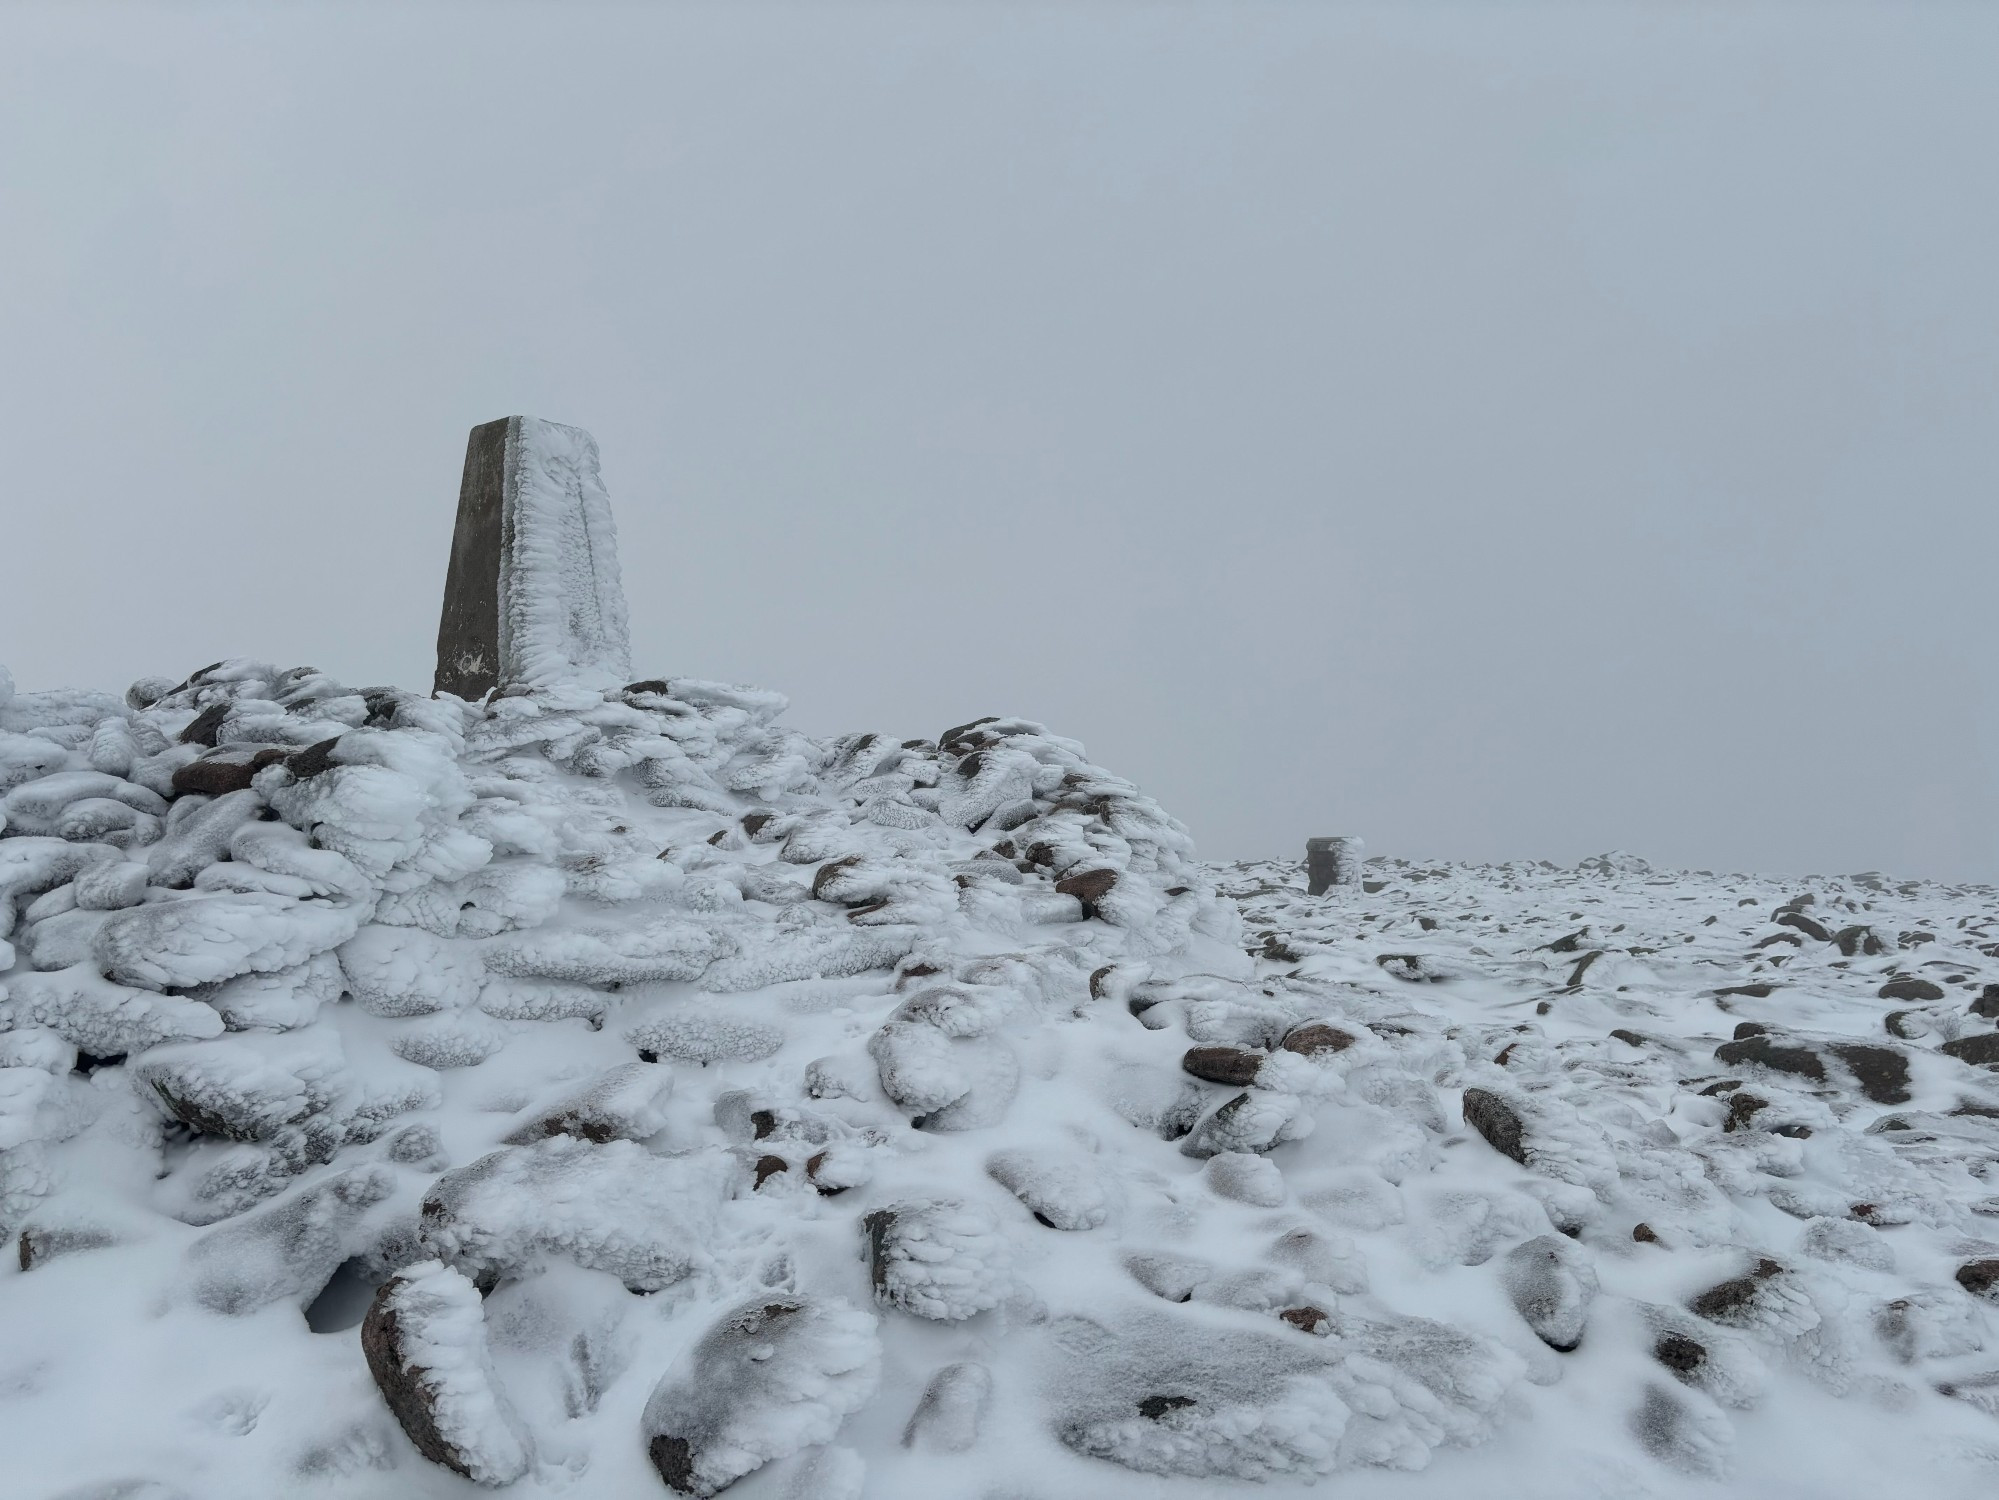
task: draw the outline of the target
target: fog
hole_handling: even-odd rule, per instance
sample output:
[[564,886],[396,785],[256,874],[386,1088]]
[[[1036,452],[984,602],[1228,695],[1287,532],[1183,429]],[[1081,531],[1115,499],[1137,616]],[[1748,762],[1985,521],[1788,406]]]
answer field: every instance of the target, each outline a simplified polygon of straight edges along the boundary
[[750,680],[788,692],[800,728],[926,734],[989,712],[1039,718],[1163,799],[1212,856],[1301,855],[1308,834],[1361,833],[1380,854],[1567,861],[1612,847],[1687,867],[1999,879],[1999,704],[1993,655],[1999,508],[1999,7],[1654,5],[1311,6],[125,7],[71,4],[0,9],[0,657],[22,688],[123,685],[239,654],[427,688],[466,429],[516,411],[589,427],[618,513],[638,672]]

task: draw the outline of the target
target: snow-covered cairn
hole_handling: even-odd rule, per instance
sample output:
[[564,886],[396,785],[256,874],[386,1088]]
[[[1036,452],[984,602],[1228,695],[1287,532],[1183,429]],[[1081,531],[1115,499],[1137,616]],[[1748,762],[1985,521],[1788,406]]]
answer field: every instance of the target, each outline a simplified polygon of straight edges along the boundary
[[[1176,1002],[1252,992],[1234,906],[1218,898],[1181,824],[1035,722],[984,716],[928,739],[863,733],[821,741],[783,727],[779,694],[679,675],[630,680],[611,519],[587,433],[519,417],[474,432],[432,696],[239,657],[108,693],[19,692],[0,674],[0,1225],[21,1251],[4,1295],[54,1314],[8,1318],[11,1362],[64,1411],[61,1442],[22,1462],[28,1492],[204,1473],[233,1494],[345,1475],[343,1494],[407,1488],[373,1471],[439,1462],[482,1484],[634,1495],[655,1484],[705,1495],[768,1463],[793,1463],[797,1493],[856,1493],[872,1467],[890,1494],[942,1454],[982,1449],[993,1472],[1153,1473],[1317,1473],[1374,1451],[1339,1441],[1360,1355],[1274,1305],[1334,1304],[1315,1274],[1274,1270],[1251,1334],[1221,1296],[1171,1310],[1134,1256],[1179,1239],[1172,1204],[1216,1153],[1235,1193],[1212,1211],[1258,1223],[1282,1191],[1238,1163],[1304,1131],[1315,1062],[1207,1095],[1156,1023]],[[1478,1432],[1507,1365],[1412,1399],[1430,1415],[1395,1427],[1396,1396],[1369,1397],[1399,1462]],[[894,1402],[886,1449],[827,1448],[869,1402]],[[147,1372],[160,1407],[99,1392],[107,1368]],[[1083,1408],[1039,1373],[1047,1363],[1086,1371]],[[1162,1398],[1154,1347],[1189,1349]],[[983,1357],[936,1342],[936,1327],[970,1328]],[[285,1414],[275,1437],[240,1443],[266,1407]]]
[[610,513],[587,433],[517,417],[474,431],[431,696],[240,658],[107,694],[0,690],[0,1224],[17,1252],[0,1280],[0,1438],[11,1495],[522,1494],[1027,1497],[1296,1492],[1344,1469],[1438,1467],[1418,1485],[1569,1496],[1677,1494],[1734,1473],[1747,1491],[1844,1492],[1789,1475],[1801,1445],[1736,1443],[1737,1425],[1766,1402],[1774,1431],[1813,1431],[1879,1450],[1925,1494],[1986,1493],[1994,1454],[1999,1128],[1999,919],[1988,892],[1821,881],[1822,907],[1742,877],[1662,877],[1631,858],[1477,872],[1384,862],[1339,902],[1308,897],[1295,861],[1238,867],[1225,900],[1179,823],[1038,723],[986,716],[928,738],[794,733],[776,693],[678,675],[633,679]]

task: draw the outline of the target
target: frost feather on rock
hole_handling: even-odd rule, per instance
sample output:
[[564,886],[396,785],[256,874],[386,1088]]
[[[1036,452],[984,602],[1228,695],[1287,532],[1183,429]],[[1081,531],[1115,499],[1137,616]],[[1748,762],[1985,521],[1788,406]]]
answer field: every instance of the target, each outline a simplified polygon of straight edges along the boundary
[[477,954],[419,929],[369,925],[338,948],[339,963],[356,1002],[372,1014],[385,1017],[417,1016],[475,1005],[487,976]]
[[270,894],[194,895],[110,913],[92,944],[95,959],[109,978],[122,983],[155,990],[215,983],[251,972],[269,972],[293,967],[353,936],[366,914],[364,909],[293,900]]
[[772,1055],[784,1045],[784,1035],[778,1028],[758,1021],[717,1013],[713,1008],[698,1008],[651,1017],[626,1030],[626,1040],[644,1055],[663,1056],[702,1065],[727,1061],[755,1061]]
[[133,1061],[130,1071],[136,1086],[170,1117],[203,1134],[238,1141],[266,1140],[284,1125],[326,1108],[350,1088],[338,1036],[328,1027],[279,1033],[239,1034],[215,1040],[154,1047]]
[[1015,1196],[1039,1222],[1051,1228],[1073,1231],[1095,1229],[1106,1223],[1110,1215],[1110,1197],[1100,1171],[1093,1163],[1070,1154],[1041,1150],[1014,1149],[996,1153],[987,1159],[986,1173]]
[[506,1137],[507,1145],[526,1145],[557,1134],[599,1143],[615,1140],[642,1141],[659,1132],[666,1122],[660,1105],[672,1089],[671,1071],[641,1061],[613,1068],[536,1113]]
[[498,943],[486,950],[484,962],[493,973],[514,978],[542,978],[603,985],[669,980],[691,981],[700,979],[711,963],[733,948],[725,936],[711,925],[665,917],[638,928],[602,926],[559,932],[546,932]]
[[956,1322],[997,1306],[1010,1289],[1011,1254],[996,1216],[982,1205],[949,1200],[901,1203],[869,1213],[863,1221],[871,1277],[878,1301],[925,1318]]
[[873,1397],[879,1381],[880,1347],[874,1318],[841,1299],[767,1293],[744,1302],[722,1316],[651,1394],[640,1422],[651,1462],[670,1489],[685,1495],[709,1497],[766,1463],[835,1438],[845,1417]]
[[732,1165],[722,1156],[657,1157],[624,1140],[602,1145],[560,1134],[528,1146],[504,1148],[439,1178],[422,1202],[422,1238],[435,1254],[487,1285],[551,1255],[609,1273],[636,1290],[655,1291],[683,1279],[707,1259],[707,1238],[715,1213],[727,1190]]
[[1310,1133],[1314,1122],[1299,1096],[1252,1087],[1233,1096],[1205,1116],[1192,1130],[1182,1148],[1186,1155],[1203,1158],[1225,1153],[1263,1153],[1285,1141],[1301,1139]]
[[118,984],[101,976],[91,964],[80,964],[60,971],[14,976],[8,980],[10,1007],[16,1015],[53,1030],[83,1053],[102,1058],[122,1057],[165,1042],[219,1037],[224,1029],[222,1016],[201,1002]]
[[507,1485],[526,1473],[533,1457],[529,1435],[499,1385],[489,1351],[480,1294],[465,1276],[434,1260],[408,1266],[380,1287],[361,1328],[361,1346],[374,1379],[402,1428],[425,1457],[483,1485]]
[[300,966],[266,973],[254,973],[195,990],[194,995],[217,1012],[230,1030],[255,1028],[285,1030],[311,1025],[323,1007],[338,1002],[343,990],[344,976],[334,950],[316,955]]
[[187,1256],[194,1299],[213,1311],[240,1315],[287,1298],[303,1306],[322,1290],[339,1264],[358,1248],[361,1224],[370,1209],[388,1197],[396,1185],[393,1172],[381,1166],[350,1169],[234,1222],[213,1229],[190,1246]]

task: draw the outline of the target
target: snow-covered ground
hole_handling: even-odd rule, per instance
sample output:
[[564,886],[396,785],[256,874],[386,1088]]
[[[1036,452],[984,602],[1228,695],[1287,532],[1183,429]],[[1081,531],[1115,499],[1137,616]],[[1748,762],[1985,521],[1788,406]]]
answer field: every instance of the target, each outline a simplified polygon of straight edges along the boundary
[[1321,1494],[1374,1497],[1983,1497],[1999,1483],[1999,1079],[1999,907],[1992,892],[1860,876],[1790,881],[1653,870],[1624,856],[1569,869],[1368,863],[1365,888],[1308,898],[1298,864],[1200,865],[1181,825],[1070,742],[1020,720],[985,720],[930,739],[810,739],[782,728],[778,695],[683,678],[608,688],[553,681],[478,706],[236,660],[123,695],[0,692],[0,1219],[16,1250],[0,1273],[0,1493],[31,1499],[666,1495],[833,1500],[1047,1500]]

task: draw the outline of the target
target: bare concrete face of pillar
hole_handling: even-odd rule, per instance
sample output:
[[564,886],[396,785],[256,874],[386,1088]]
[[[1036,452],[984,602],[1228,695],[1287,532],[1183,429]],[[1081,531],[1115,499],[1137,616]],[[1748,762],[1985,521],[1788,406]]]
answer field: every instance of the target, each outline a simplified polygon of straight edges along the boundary
[[475,426],[469,438],[438,638],[435,690],[474,700],[499,687],[577,683],[594,688],[620,685],[630,677],[628,619],[617,560],[615,527],[599,470],[596,443],[584,430],[520,415]]
[[1361,883],[1364,841],[1357,836],[1311,837],[1307,842],[1308,895],[1318,896],[1335,887],[1357,886]]

